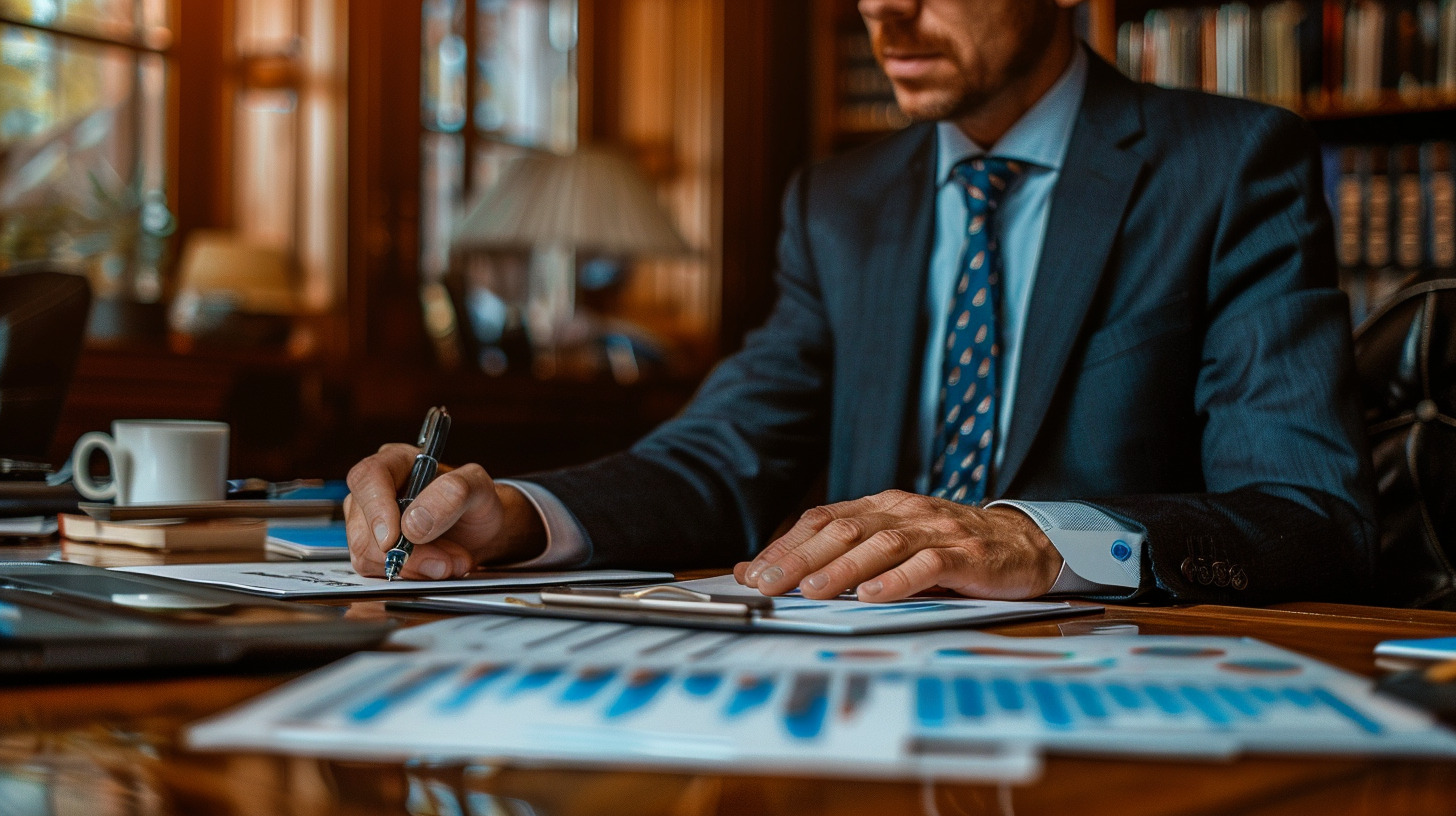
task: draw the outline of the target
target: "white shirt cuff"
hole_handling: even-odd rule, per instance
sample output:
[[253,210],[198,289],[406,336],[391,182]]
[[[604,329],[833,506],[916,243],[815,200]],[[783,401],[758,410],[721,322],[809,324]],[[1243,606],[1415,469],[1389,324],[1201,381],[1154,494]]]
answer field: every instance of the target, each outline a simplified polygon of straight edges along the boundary
[[1051,590],[1055,594],[1101,595],[1120,594],[1140,586],[1142,553],[1145,533],[1090,505],[1078,502],[1061,502],[1002,500],[991,503],[986,507],[1009,506],[1024,512],[1041,528],[1063,559],[1063,567]]
[[553,493],[541,486],[530,482],[502,479],[495,484],[513,487],[523,493],[540,515],[546,531],[547,544],[544,552],[536,558],[502,567],[511,569],[554,570],[580,568],[590,559],[591,547],[585,531],[567,507]]

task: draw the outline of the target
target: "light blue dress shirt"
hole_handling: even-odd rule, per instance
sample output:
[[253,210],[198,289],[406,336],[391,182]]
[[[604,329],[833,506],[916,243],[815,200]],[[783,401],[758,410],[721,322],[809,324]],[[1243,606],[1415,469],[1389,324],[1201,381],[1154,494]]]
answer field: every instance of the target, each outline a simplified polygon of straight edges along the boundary
[[[1026,170],[1004,194],[995,224],[1003,251],[1002,310],[1000,316],[1002,354],[998,403],[998,432],[993,465],[1000,467],[1014,404],[1027,313],[1047,227],[1051,198],[1061,171],[1086,84],[1087,56],[1079,47],[1065,73],[989,151],[977,145],[951,122],[938,123],[936,225],[925,300],[930,331],[923,361],[918,417],[917,492],[928,493],[931,450],[937,430],[945,332],[953,283],[962,266],[968,214],[961,189],[950,183],[952,168],[964,159],[987,154],[1024,163]],[[1065,564],[1052,593],[1119,594],[1139,585],[1142,534],[1099,510],[1077,502],[1028,502],[1009,500],[991,503],[1019,508],[1039,524],[1062,556]],[[562,501],[535,483],[501,480],[522,490],[542,515],[548,534],[548,548],[542,556],[517,566],[543,569],[580,563],[590,551],[585,534]]]

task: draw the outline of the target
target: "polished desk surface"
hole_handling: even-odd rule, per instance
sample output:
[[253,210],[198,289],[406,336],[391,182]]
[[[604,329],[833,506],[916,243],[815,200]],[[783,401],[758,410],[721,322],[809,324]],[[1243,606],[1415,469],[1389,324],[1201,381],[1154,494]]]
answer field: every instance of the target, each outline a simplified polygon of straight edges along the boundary
[[[238,704],[295,675],[223,676],[25,686],[0,689],[0,816],[129,815],[324,816],[328,814],[386,814],[490,816],[781,814],[785,816],[923,813],[932,816],[975,814],[1373,814],[1456,814],[1456,762],[1254,758],[1225,763],[1050,757],[1040,780],[1028,785],[891,783],[844,779],[810,779],[555,769],[500,768],[480,765],[374,764],[238,753],[191,753],[179,743],[185,725]],[[1456,614],[1314,604],[1294,604],[1270,609],[1199,606],[1175,608],[1110,607],[1100,616],[994,627],[1002,635],[1048,637],[1085,631],[1088,623],[1133,624],[1144,634],[1250,635],[1312,655],[1356,673],[1375,676],[1372,648],[1382,639],[1456,635]],[[156,556],[123,549],[67,546],[66,557],[91,563],[132,563]],[[350,615],[390,615],[378,601],[353,603]],[[0,548],[0,560],[43,557],[51,551]],[[423,622],[434,616],[400,615],[407,622]]]

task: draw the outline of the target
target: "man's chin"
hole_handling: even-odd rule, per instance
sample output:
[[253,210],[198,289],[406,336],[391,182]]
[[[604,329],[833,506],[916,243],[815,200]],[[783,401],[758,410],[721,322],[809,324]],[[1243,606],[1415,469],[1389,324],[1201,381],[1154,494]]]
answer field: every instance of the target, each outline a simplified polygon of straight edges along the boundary
[[901,111],[910,119],[917,122],[934,121],[951,118],[963,112],[965,105],[961,96],[938,89],[920,89],[896,87],[896,101]]
[[913,122],[924,122],[954,119],[975,111],[986,100],[982,97],[931,90],[919,91],[896,88],[896,102],[904,115]]

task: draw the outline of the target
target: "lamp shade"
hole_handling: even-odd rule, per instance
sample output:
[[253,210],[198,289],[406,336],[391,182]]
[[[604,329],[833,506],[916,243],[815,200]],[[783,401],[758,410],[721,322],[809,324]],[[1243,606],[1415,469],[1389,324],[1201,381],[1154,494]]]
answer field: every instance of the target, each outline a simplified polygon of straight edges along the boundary
[[526,249],[539,246],[556,246],[583,252],[623,257],[687,254],[690,250],[644,177],[626,159],[607,150],[584,148],[570,155],[536,153],[518,159],[457,224],[451,243],[459,249]]
[[267,314],[292,314],[298,311],[297,299],[291,279],[291,268],[287,254],[277,249],[249,242],[231,233],[221,231],[198,229],[191,233],[184,249],[179,268],[179,293],[195,293],[200,296],[225,295],[231,298],[241,312]]

